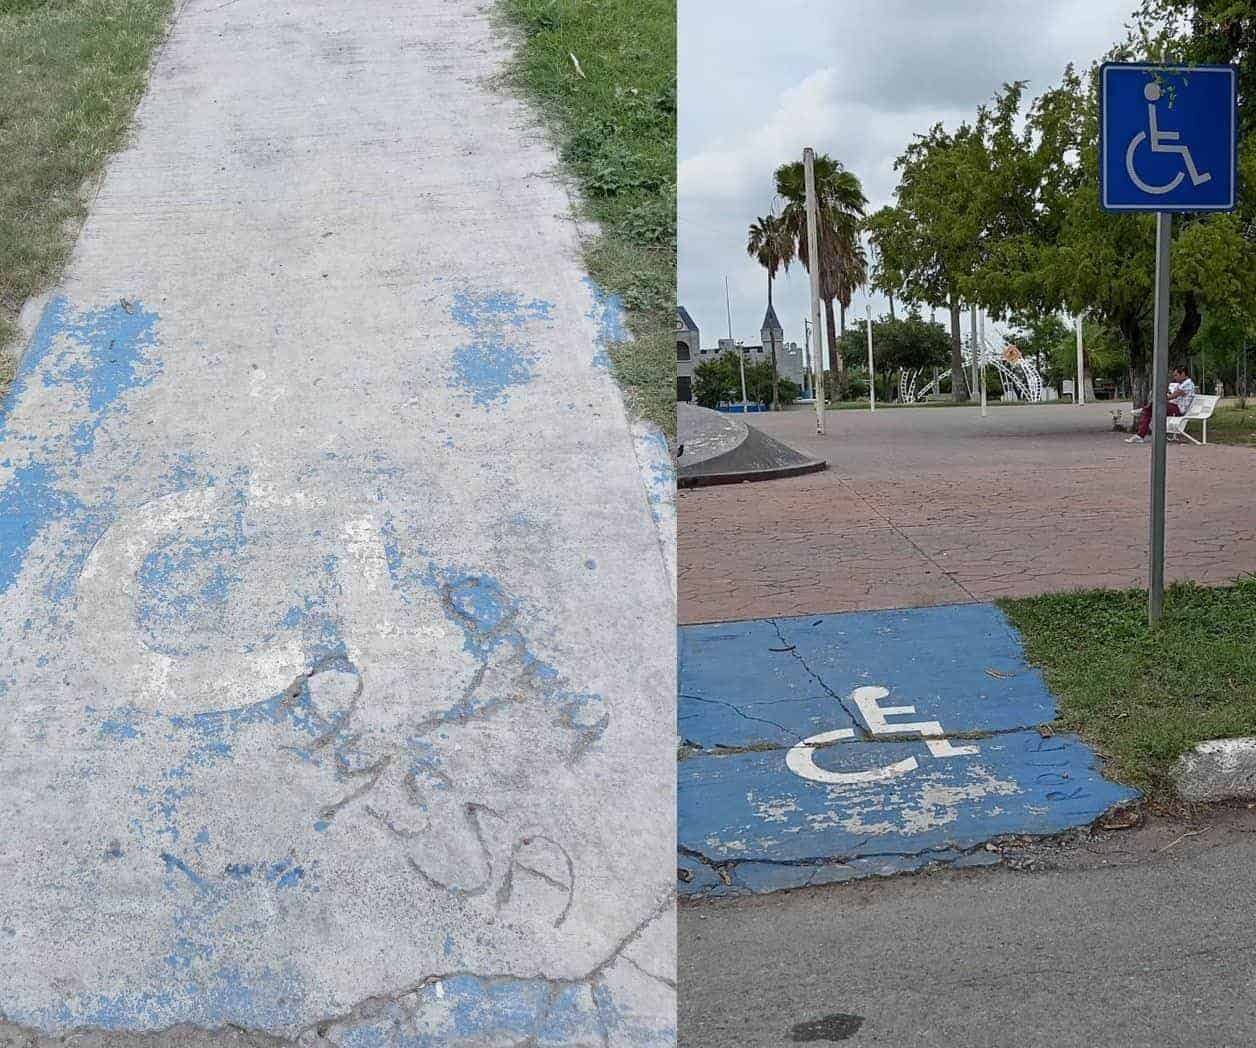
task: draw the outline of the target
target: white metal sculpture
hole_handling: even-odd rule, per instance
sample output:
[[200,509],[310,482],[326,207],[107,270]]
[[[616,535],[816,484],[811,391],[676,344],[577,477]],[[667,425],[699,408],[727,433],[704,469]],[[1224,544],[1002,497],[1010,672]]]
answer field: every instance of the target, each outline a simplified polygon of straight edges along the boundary
[[[1023,355],[1017,347],[996,333],[994,337],[985,339],[980,346],[978,365],[995,369],[999,374],[1005,395],[1011,394],[1015,399],[1035,403],[1043,401],[1044,382],[1033,360]],[[934,379],[925,381],[925,369],[903,370],[900,380],[900,401],[904,403],[919,403],[940,392],[939,387],[942,379],[949,377],[949,372],[940,372]],[[973,358],[973,338],[964,339],[961,353],[963,364],[961,373],[967,384]]]

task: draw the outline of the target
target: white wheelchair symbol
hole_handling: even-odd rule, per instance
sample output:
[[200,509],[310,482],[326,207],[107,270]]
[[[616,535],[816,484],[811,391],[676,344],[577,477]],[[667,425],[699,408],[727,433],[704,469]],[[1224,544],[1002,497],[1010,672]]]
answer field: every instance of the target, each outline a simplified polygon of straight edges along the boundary
[[[897,735],[911,733],[920,734],[932,756],[942,759],[977,754],[977,746],[954,746],[945,737],[940,723],[935,721],[888,723],[887,717],[916,713],[912,705],[880,707],[878,703],[889,696],[889,691],[880,685],[856,688],[851,697],[874,735]],[[887,781],[914,771],[920,766],[913,756],[881,767],[859,772],[834,772],[819,767],[813,759],[817,747],[856,736],[853,729],[843,728],[809,737],[789,750],[786,757],[787,768],[806,780],[833,785],[869,783]]]
[[[1197,186],[1207,182],[1212,178],[1208,172],[1198,172],[1188,146],[1164,143],[1177,143],[1180,138],[1180,132],[1159,130],[1156,116],[1156,102],[1161,98],[1162,92],[1158,84],[1151,82],[1144,87],[1144,96],[1147,100],[1149,131],[1141,131],[1132,139],[1127,147],[1125,161],[1128,175],[1135,185],[1145,193],[1155,195],[1165,194],[1176,188],[1189,173],[1193,185]],[[1179,171],[1170,182],[1155,187],[1140,178],[1135,167],[1135,152],[1144,140],[1148,140],[1151,153],[1174,153],[1182,155],[1187,171]]]

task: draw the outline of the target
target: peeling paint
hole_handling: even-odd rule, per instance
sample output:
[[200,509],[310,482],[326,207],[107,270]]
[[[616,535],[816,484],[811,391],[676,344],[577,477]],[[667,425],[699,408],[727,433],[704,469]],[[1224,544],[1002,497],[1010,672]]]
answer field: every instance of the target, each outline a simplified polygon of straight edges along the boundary
[[[82,537],[85,548],[99,525],[99,517],[68,489],[81,459],[94,448],[99,430],[111,416],[123,411],[126,393],[151,382],[160,371],[160,364],[151,357],[158,317],[136,302],[119,303],[102,309],[75,310],[64,296],[55,296],[47,303],[0,411],[0,440],[13,450],[0,464],[0,594],[9,588],[20,573],[33,541],[56,520]],[[28,399],[44,399],[54,397],[57,410],[40,431],[13,432],[8,422],[17,404]],[[53,586],[48,593],[57,602],[67,596],[64,586]]]
[[[695,895],[760,891],[913,870],[936,862],[965,863],[990,839],[1012,834],[1049,834],[1086,824],[1138,794],[1103,778],[1094,753],[1073,735],[1042,736],[1036,727],[1054,720],[1056,706],[1040,675],[1027,666],[1016,634],[993,606],[967,606],[728,623],[681,628],[679,720],[687,746],[679,767],[680,892]],[[823,770],[844,775],[841,782],[813,781],[793,772],[785,757],[801,740],[840,732],[848,737],[817,744],[811,757]],[[924,720],[938,720],[965,740],[963,747],[913,734]],[[885,779],[857,775],[898,762],[913,770]],[[866,693],[890,694],[883,709],[867,708]]]
[[630,340],[632,336],[626,321],[626,312],[621,296],[607,291],[591,278],[585,277],[583,281],[592,299],[592,304],[587,316],[594,325],[597,333],[596,348],[592,361],[596,367],[608,369],[612,366],[608,348],[613,344]]
[[513,388],[523,386],[532,381],[541,353],[525,336],[526,329],[532,322],[550,317],[552,303],[536,299],[526,300],[517,293],[505,291],[478,291],[464,290],[455,293],[450,313],[453,319],[466,330],[471,340],[455,348],[452,361],[453,369],[450,385],[469,394],[476,405],[486,407],[504,404]]

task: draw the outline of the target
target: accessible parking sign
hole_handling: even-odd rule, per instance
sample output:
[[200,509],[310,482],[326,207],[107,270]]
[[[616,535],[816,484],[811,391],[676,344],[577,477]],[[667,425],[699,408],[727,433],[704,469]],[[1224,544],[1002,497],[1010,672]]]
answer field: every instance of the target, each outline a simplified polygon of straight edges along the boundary
[[1237,143],[1236,70],[1231,65],[1179,67],[1145,64],[1106,63],[1100,69],[1100,205],[1107,211],[1227,211],[1235,208]]

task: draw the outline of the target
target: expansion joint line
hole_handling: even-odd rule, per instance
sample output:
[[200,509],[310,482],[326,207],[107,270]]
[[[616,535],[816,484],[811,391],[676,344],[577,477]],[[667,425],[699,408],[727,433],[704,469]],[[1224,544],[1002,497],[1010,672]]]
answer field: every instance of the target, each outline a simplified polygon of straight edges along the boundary
[[967,596],[972,602],[979,602],[979,598],[974,594],[946,567],[942,565],[906,534],[904,530],[878,509],[843,478],[836,477],[838,484],[846,489],[852,497],[864,505],[872,515],[876,517],[913,549],[926,561],[932,565]]

